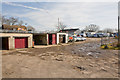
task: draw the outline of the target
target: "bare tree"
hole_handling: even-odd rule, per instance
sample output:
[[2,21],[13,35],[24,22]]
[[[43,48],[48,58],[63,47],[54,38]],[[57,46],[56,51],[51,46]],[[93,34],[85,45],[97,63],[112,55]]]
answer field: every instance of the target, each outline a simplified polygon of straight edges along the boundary
[[7,18],[4,16],[2,16],[2,24],[13,25],[17,23],[18,23],[18,18],[14,18],[14,17]]
[[104,32],[108,33],[112,33],[113,31],[114,30],[110,28],[106,28],[105,30],[104,28]]
[[60,31],[61,30],[65,30],[63,29],[67,26],[61,22],[60,21],[57,27],[57,30]]
[[13,25],[18,22],[18,18],[10,17],[9,19],[10,25]]
[[94,24],[90,24],[89,26],[86,26],[85,30],[89,32],[94,32],[99,30],[99,26],[98,26]]
[[2,29],[2,15],[0,13],[0,29]]
[[5,16],[2,16],[0,17],[1,21],[0,19],[1,23],[2,24],[6,24],[10,25],[10,23],[9,19],[5,18]]
[[31,27],[33,26],[28,25],[27,28],[28,31],[35,31],[35,28]]
[[[12,25],[16,25],[21,26],[25,23],[21,20],[19,20],[19,18],[12,17],[8,18],[7,18],[4,16],[2,16],[2,24]],[[34,29],[33,27],[29,25],[30,26],[27,26],[27,30],[30,31],[35,31],[35,27]],[[27,25],[27,24],[26,22],[25,25]]]
[[2,24],[6,24],[7,18],[6,20],[5,16],[1,16],[1,20],[2,18],[1,22]]
[[23,25],[23,21],[22,20],[18,22],[18,25],[21,26]]
[[0,13],[0,25],[2,25],[2,15]]
[[5,24],[10,25],[11,25],[11,21],[9,19],[5,19]]

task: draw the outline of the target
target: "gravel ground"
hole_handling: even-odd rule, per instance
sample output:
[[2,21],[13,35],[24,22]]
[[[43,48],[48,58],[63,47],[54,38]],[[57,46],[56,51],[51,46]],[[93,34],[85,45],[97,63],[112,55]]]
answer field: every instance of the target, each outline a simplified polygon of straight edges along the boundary
[[[20,50],[19,51],[17,50],[12,51],[7,54],[3,54],[2,61],[2,74],[4,78],[114,78],[118,77],[118,50],[106,50],[100,49],[100,41],[99,39],[97,40],[92,40],[88,42],[84,43],[86,42],[79,43],[79,42],[72,44],[64,46],[59,46],[44,48],[35,48]],[[111,40],[114,41],[115,41],[115,39]]]

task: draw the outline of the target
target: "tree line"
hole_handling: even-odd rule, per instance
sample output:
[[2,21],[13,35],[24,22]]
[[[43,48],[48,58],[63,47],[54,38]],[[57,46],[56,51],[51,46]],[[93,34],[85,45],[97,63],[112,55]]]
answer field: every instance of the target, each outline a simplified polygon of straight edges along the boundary
[[[100,27],[99,26],[94,24],[90,24],[90,25],[85,27],[84,30],[88,32],[96,32],[100,30]],[[105,29],[101,31],[108,33],[112,33],[113,31],[113,29],[111,28],[105,28]],[[116,29],[115,29],[116,31],[118,30]]]
[[[16,25],[20,26],[27,25],[27,23],[23,23],[25,22],[16,17],[10,17],[6,18],[5,16],[1,16],[0,14],[0,24],[4,25],[2,24],[12,25]],[[91,24],[87,26],[84,28],[84,31],[91,32],[95,32],[100,30],[100,27],[99,26],[94,24]],[[64,23],[63,25],[63,22],[60,21],[56,27],[58,31],[63,30],[67,27]],[[108,33],[112,33],[113,31],[113,29],[109,28],[105,28],[107,29],[101,30]],[[35,27],[34,29],[33,27],[29,25],[27,26],[26,26],[28,31],[35,31]],[[117,29],[116,28],[116,30],[117,30]]]
[[35,27],[34,29],[31,25],[29,25],[26,24],[28,23],[23,23],[25,22],[21,20],[17,17],[8,17],[8,18],[4,16],[1,16],[0,14],[0,24],[2,25],[6,24],[7,25],[13,26],[12,25],[25,26],[23,25],[27,25],[26,28],[27,28],[28,31],[35,31]]

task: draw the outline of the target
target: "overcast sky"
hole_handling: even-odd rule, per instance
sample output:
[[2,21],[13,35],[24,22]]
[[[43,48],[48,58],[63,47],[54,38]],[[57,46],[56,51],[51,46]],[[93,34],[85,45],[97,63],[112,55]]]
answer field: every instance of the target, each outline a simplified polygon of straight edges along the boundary
[[18,17],[25,22],[32,26],[37,30],[39,31],[48,30],[55,30],[55,26],[58,24],[57,20],[59,16],[60,21],[64,23],[68,27],[78,27],[81,29],[82,29],[86,26],[90,24],[94,24],[99,25],[101,29],[108,28],[117,28],[117,24],[118,8],[118,3],[116,2],[3,2],[2,5],[2,14],[8,17],[12,16],[14,17]]

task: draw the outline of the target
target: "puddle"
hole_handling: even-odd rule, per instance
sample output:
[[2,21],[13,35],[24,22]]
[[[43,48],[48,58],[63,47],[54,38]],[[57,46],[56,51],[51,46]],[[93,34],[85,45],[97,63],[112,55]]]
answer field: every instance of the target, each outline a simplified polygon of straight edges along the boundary
[[33,52],[23,51],[18,51],[16,52],[23,53],[31,53]]

